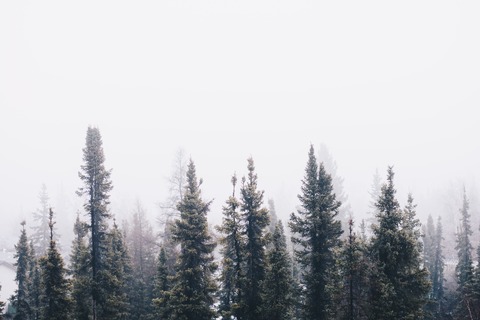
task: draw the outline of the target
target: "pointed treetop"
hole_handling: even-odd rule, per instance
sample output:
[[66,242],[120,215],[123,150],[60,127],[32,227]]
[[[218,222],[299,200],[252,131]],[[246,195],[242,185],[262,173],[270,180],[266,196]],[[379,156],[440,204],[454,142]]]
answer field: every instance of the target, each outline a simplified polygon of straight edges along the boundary
[[53,220],[53,212],[52,208],[49,208],[49,222],[50,236],[50,241],[53,241],[53,231],[55,222]]

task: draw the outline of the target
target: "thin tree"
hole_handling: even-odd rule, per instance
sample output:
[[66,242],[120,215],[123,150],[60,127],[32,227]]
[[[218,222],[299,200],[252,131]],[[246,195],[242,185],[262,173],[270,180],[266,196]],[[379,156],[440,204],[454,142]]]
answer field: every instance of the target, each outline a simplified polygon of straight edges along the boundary
[[15,320],[28,320],[31,312],[29,300],[29,294],[28,290],[29,286],[29,276],[28,278],[31,258],[32,260],[27,234],[25,228],[26,223],[22,220],[21,224],[22,228],[19,240],[15,247],[16,252],[14,257],[16,260],[15,264],[16,270],[16,275],[15,280],[17,284],[17,288],[14,295],[11,299],[13,305],[16,309]]
[[49,213],[50,245],[45,256],[40,259],[41,277],[42,292],[41,297],[41,319],[48,320],[60,320],[69,319],[71,315],[71,308],[72,304],[71,297],[71,289],[69,280],[67,280],[67,275],[63,260],[56,246],[56,243],[54,239],[54,229],[53,212],[50,207]]
[[81,167],[80,178],[85,185],[77,192],[79,196],[86,196],[84,207],[90,219],[91,245],[92,296],[92,314],[93,320],[97,320],[97,307],[98,301],[102,298],[100,295],[102,285],[97,274],[105,267],[103,259],[106,255],[106,234],[108,227],[107,219],[111,216],[108,211],[109,197],[109,193],[113,187],[110,179],[111,171],[105,169],[104,163],[105,159],[103,151],[102,140],[99,129],[88,127],[86,137],[86,145],[83,151],[83,159],[84,163]]
[[296,214],[292,212],[289,225],[293,233],[292,240],[296,246],[295,256],[303,271],[302,278],[304,289],[304,318],[314,320],[331,319],[333,307],[332,278],[332,273],[335,266],[335,259],[334,250],[340,246],[340,237],[342,233],[341,224],[336,218],[341,203],[336,200],[330,175],[326,172],[323,165],[318,166],[313,146],[310,146],[305,174],[302,184],[302,193],[298,196],[301,203],[301,207]]
[[245,271],[245,284],[244,301],[240,307],[244,310],[245,319],[261,319],[264,314],[262,307],[264,306],[263,299],[262,285],[265,278],[266,269],[265,252],[266,241],[265,234],[269,221],[268,210],[263,207],[263,196],[264,192],[257,189],[257,182],[258,178],[256,173],[253,158],[248,158],[248,174],[247,178],[243,177],[241,190],[240,207],[241,215],[245,225],[245,258],[246,262]]
[[215,246],[208,232],[207,215],[210,203],[204,202],[201,197],[200,183],[198,182],[194,163],[191,159],[187,171],[187,181],[184,195],[178,206],[180,213],[180,219],[176,221],[173,231],[173,238],[180,246],[180,253],[176,267],[176,273],[173,279],[173,287],[170,294],[171,298],[169,303],[172,313],[170,319],[201,320],[208,320],[214,317],[213,302],[213,295],[216,289],[213,279],[213,273],[216,269],[212,254]]

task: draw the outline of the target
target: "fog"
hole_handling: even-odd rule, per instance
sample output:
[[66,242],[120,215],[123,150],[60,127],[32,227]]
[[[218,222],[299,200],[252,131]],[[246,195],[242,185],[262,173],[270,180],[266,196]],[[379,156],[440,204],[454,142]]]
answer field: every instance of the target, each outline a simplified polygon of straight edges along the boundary
[[[205,199],[214,199],[209,218],[212,224],[220,223],[221,207],[231,192],[230,177],[235,171],[239,177],[246,173],[247,157],[253,157],[265,199],[274,199],[278,216],[285,221],[298,204],[297,198],[310,144],[317,149],[324,143],[337,163],[337,174],[344,179],[344,189],[356,220],[363,218],[369,209],[369,190],[376,169],[384,179],[388,165],[394,165],[399,200],[404,205],[409,191],[415,197],[420,217],[456,212],[459,208],[445,209],[448,196],[461,198],[463,185],[473,199],[480,174],[480,151],[478,117],[480,79],[479,2],[407,1],[395,3],[380,1],[342,1],[331,3],[308,1],[168,1],[112,1],[67,3],[63,1],[1,2],[0,7],[0,232],[2,245],[11,249],[18,238],[21,220],[31,221],[31,214],[39,205],[38,194],[44,182],[59,220],[60,232],[67,250],[76,213],[82,210],[82,201],[74,193],[82,184],[78,177],[87,126],[97,126],[102,134],[107,168],[112,168],[113,189],[110,210],[118,220],[127,219],[137,200],[145,207],[152,222],[160,213],[159,205],[168,195],[168,178],[172,173],[175,156],[180,148],[195,162],[198,176],[203,178],[202,191]],[[453,229],[455,217],[447,218]]]

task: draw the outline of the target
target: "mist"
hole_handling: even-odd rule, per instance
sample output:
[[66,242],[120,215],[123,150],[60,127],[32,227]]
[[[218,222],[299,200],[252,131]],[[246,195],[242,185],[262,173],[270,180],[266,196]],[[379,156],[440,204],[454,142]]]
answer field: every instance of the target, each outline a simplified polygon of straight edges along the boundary
[[379,1],[320,3],[308,1],[171,1],[134,3],[118,1],[67,3],[58,1],[38,2],[2,2],[0,6],[0,246],[10,250],[17,241],[21,221],[27,220],[27,231],[32,225],[32,214],[39,206],[38,195],[43,183],[47,188],[51,205],[57,213],[61,248],[68,253],[77,212],[84,217],[83,202],[74,192],[82,185],[78,176],[88,126],[98,127],[102,135],[107,168],[112,168],[111,212],[118,221],[128,220],[138,200],[145,209],[154,228],[159,228],[155,221],[161,212],[159,205],[167,198],[176,155],[180,149],[195,162],[204,198],[213,200],[208,220],[213,225],[221,223],[221,207],[231,193],[230,177],[235,173],[240,177],[246,174],[247,158],[254,158],[261,191],[265,189],[265,200],[273,199],[279,216],[285,223],[296,208],[310,143],[318,150],[324,143],[334,160],[355,220],[359,221],[368,215],[370,198],[369,193],[375,171],[385,180],[387,167],[394,166],[398,198],[403,205],[411,191],[418,206],[419,218],[424,222],[428,214],[443,216],[451,224],[447,232],[454,231],[464,186],[472,202],[472,215],[480,213],[477,184],[480,177],[480,148],[477,110],[480,103],[480,44],[478,40],[480,3],[470,1],[458,3],[440,1],[385,3]]

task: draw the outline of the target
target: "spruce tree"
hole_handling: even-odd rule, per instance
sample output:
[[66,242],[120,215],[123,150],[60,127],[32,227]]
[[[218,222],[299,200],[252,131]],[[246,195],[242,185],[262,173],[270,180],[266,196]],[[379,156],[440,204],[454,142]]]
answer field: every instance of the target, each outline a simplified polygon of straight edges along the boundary
[[115,320],[130,319],[129,290],[132,284],[131,277],[131,263],[123,235],[115,222],[113,228],[107,236],[107,248],[104,259],[103,266],[98,275],[99,281],[102,285],[100,289],[100,296],[98,312],[98,318],[104,320]]
[[349,223],[348,236],[344,243],[340,253],[339,264],[340,275],[342,279],[341,287],[339,292],[338,303],[338,318],[347,320],[360,319],[367,319],[368,301],[369,271],[371,268],[371,264],[367,256],[366,247],[366,243],[363,239],[358,237],[353,230],[354,223],[350,218]]
[[[0,301],[0,320],[3,320],[3,316],[4,312],[5,303],[4,301]],[[0,286],[0,292],[1,290],[1,284]]]
[[455,271],[458,285],[457,292],[458,293],[457,302],[455,313],[458,318],[465,317],[473,317],[474,313],[473,306],[472,291],[474,276],[472,253],[471,254],[473,248],[471,243],[470,238],[473,233],[471,227],[470,222],[469,203],[464,188],[463,197],[463,202],[461,210],[460,208],[461,218],[460,225],[457,233],[456,246],[458,261]]
[[167,263],[166,250],[162,247],[159,254],[157,266],[157,270],[156,275],[154,281],[153,303],[154,311],[155,316],[161,319],[170,319],[171,312],[170,303],[170,298],[171,282],[169,278],[169,273]]
[[29,274],[31,255],[27,234],[25,228],[26,223],[22,220],[21,224],[22,228],[19,240],[15,247],[16,252],[14,257],[16,260],[15,264],[16,268],[16,275],[15,280],[17,284],[17,288],[13,297],[12,298],[12,303],[16,310],[14,320],[26,320],[30,319],[30,311],[31,313],[28,288],[29,290]]
[[341,204],[335,199],[331,178],[326,172],[322,164],[317,164],[312,145],[309,152],[305,175],[302,185],[302,193],[298,196],[301,203],[301,207],[296,214],[292,212],[289,225],[294,235],[291,239],[296,246],[295,257],[303,270],[302,279],[305,290],[304,305],[304,318],[313,320],[330,319],[334,308],[331,288],[335,263],[334,249],[339,248],[342,231],[340,222],[335,219]]
[[237,180],[235,174],[232,178],[233,191],[232,196],[230,196],[223,207],[223,218],[222,225],[216,229],[222,234],[220,241],[222,247],[221,251],[222,257],[222,270],[220,278],[219,303],[219,311],[222,319],[230,319],[234,317],[238,319],[242,319],[244,310],[240,308],[243,300],[244,282],[245,275],[243,271],[245,243],[243,226],[240,214],[238,210],[240,203],[235,196],[235,188]]
[[41,277],[42,293],[40,297],[42,306],[40,314],[40,319],[45,320],[59,320],[70,319],[71,315],[71,309],[72,303],[70,293],[70,283],[66,276],[66,271],[63,260],[57,248],[53,235],[54,222],[53,219],[53,212],[50,208],[49,213],[50,245],[45,256],[40,259]]
[[99,272],[105,269],[105,263],[104,259],[107,250],[106,243],[106,235],[108,227],[107,219],[110,217],[107,207],[109,203],[109,193],[113,187],[110,178],[111,171],[105,169],[104,163],[105,159],[103,151],[102,139],[98,128],[88,127],[86,137],[86,145],[83,151],[83,159],[84,163],[81,167],[80,178],[85,186],[79,189],[78,196],[86,196],[84,207],[90,219],[91,245],[91,261],[92,283],[92,314],[93,320],[97,320],[97,305],[99,300],[106,301],[101,295],[102,284],[99,278]]
[[[27,293],[28,291],[29,313],[29,317],[32,319],[40,319],[41,303],[40,298],[42,289],[41,280],[39,261],[36,254],[33,242],[31,240],[30,245],[30,255],[28,277],[29,279]],[[43,253],[46,254],[46,252]]]
[[413,199],[410,195],[405,210],[401,210],[400,206],[395,196],[396,192],[394,184],[394,173],[392,167],[388,168],[387,183],[383,185],[381,194],[377,202],[378,216],[377,214],[378,224],[373,228],[374,234],[371,245],[371,252],[374,265],[371,282],[371,319],[385,319],[389,318],[402,319],[417,319],[423,317],[423,310],[430,287],[428,279],[428,271],[422,267],[419,223],[415,216],[416,214]]
[[173,238],[180,246],[180,253],[176,267],[176,273],[173,279],[173,287],[170,294],[171,319],[188,320],[208,320],[214,318],[213,303],[213,295],[216,289],[213,276],[216,266],[213,260],[213,251],[215,246],[208,232],[207,215],[209,208],[210,202],[206,203],[202,200],[200,186],[196,176],[195,164],[190,160],[187,172],[187,181],[184,195],[178,206],[180,217],[176,222],[173,232]]
[[434,315],[437,319],[444,315],[444,275],[445,261],[444,261],[442,241],[443,241],[443,229],[441,221],[441,217],[438,217],[437,224],[435,232],[435,252],[434,259],[433,270],[431,278],[432,286],[432,297],[437,305]]
[[241,190],[240,207],[241,215],[245,225],[245,290],[243,300],[240,307],[244,315],[245,319],[262,319],[264,313],[262,308],[264,307],[262,290],[266,272],[265,249],[266,243],[265,230],[269,222],[268,210],[263,207],[263,196],[264,192],[257,189],[257,176],[253,159],[249,157],[248,162],[248,178],[243,177]]
[[272,236],[271,247],[267,253],[267,270],[264,285],[265,299],[264,297],[265,320],[291,320],[293,316],[294,296],[294,290],[292,272],[291,260],[287,250],[287,245],[282,222],[279,219]]
[[90,255],[86,241],[88,230],[88,225],[85,223],[80,221],[80,217],[78,215],[74,227],[75,238],[72,244],[72,251],[70,257],[70,270],[72,278],[72,297],[74,305],[73,306],[73,318],[77,320],[89,320],[91,315],[91,270]]

